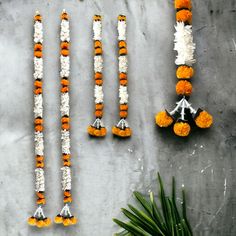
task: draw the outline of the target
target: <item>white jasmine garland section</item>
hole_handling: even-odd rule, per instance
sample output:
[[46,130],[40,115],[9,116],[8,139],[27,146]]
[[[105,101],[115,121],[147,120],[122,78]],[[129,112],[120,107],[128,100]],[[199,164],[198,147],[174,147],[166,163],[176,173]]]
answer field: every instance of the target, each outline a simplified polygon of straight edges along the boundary
[[66,56],[61,56],[60,59],[61,63],[61,67],[60,76],[63,77],[69,77],[70,73],[70,57],[68,56],[64,57]]
[[62,152],[64,154],[70,154],[70,135],[69,131],[65,130],[62,130],[61,133],[61,140],[62,144],[61,142]]
[[43,99],[42,94],[37,94],[39,95],[34,95],[34,116],[35,118],[40,117],[42,118],[43,116]]
[[35,191],[38,192],[44,192],[45,190],[45,185],[44,170],[41,168],[36,168],[35,171]]
[[42,43],[43,41],[43,27],[41,22],[40,21],[36,21],[34,25],[34,42],[37,43]]
[[62,189],[63,191],[70,190],[71,190],[71,169],[69,167],[65,166],[61,168],[62,172]]
[[98,21],[94,21],[93,24],[93,29],[94,35],[93,39],[96,40],[101,40],[102,38],[102,24],[100,20]]
[[34,137],[35,145],[35,155],[43,156],[44,154],[44,144],[43,133],[38,131],[36,132],[35,133],[35,139]]
[[175,62],[176,65],[183,65],[185,64],[189,66],[192,66],[196,61],[194,58],[194,53],[196,46],[194,42],[193,41],[192,29],[192,25],[185,25],[184,22],[177,22],[175,27],[176,31],[174,35],[175,36],[174,43],[174,50],[177,51],[177,54]]
[[61,116],[69,116],[70,107],[69,104],[69,93],[61,93],[61,107],[60,105]]
[[118,21],[118,28],[117,26],[118,32],[118,40],[126,40],[126,21]]
[[34,57],[34,79],[42,79],[43,77],[43,59],[41,58]]
[[119,58],[119,72],[122,73],[127,73],[128,67],[128,61],[127,56],[119,56],[118,60]]
[[94,92],[95,101],[96,105],[98,103],[103,103],[103,98],[104,96],[102,86],[95,85]]
[[69,42],[70,40],[70,34],[69,25],[69,21],[67,20],[62,20],[61,23],[61,28],[60,37],[61,41],[65,41]]
[[103,67],[103,59],[101,55],[97,55],[99,56],[94,56],[94,70],[95,74],[96,72],[100,72],[101,74]]
[[127,104],[128,102],[128,96],[129,98],[127,87],[125,86],[120,85],[119,90],[120,105],[121,104]]

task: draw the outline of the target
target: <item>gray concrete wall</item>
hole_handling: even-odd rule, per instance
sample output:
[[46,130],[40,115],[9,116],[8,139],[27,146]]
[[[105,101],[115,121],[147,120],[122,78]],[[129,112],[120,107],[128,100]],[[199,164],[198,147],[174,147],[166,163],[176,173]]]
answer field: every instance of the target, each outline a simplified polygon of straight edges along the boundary
[[[2,0],[0,6],[0,75],[1,79],[0,106],[1,115],[0,136],[1,163],[0,168],[0,227],[2,236],[55,235],[108,236],[117,231],[117,227],[112,223],[112,217],[121,217],[119,209],[132,201],[132,190],[136,189],[144,193],[150,190],[156,191],[156,172],[160,171],[166,184],[170,188],[171,176],[176,176],[178,189],[183,183],[186,187],[188,214],[196,236],[236,236],[236,163],[235,159],[236,131],[235,121],[236,111],[236,101],[236,0],[193,0],[193,21],[194,39],[197,45],[194,85],[194,90],[191,100],[195,107],[203,107],[214,115],[215,123],[212,129],[206,131],[194,130],[189,138],[183,140],[174,136],[172,132],[158,130],[154,123],[154,114],[164,108],[173,108],[175,100],[175,72],[173,44],[174,22],[174,10],[171,0],[83,0],[50,1],[24,0]],[[26,221],[34,209],[34,176],[32,91],[33,87],[32,39],[33,27],[32,18],[36,9],[40,10],[44,17],[45,67],[44,87],[47,197],[48,203],[46,210],[47,216],[54,217],[62,206],[60,178],[60,144],[59,91],[60,86],[59,73],[59,41],[58,36],[61,10],[65,7],[71,16],[71,38],[72,44],[71,63],[71,101],[74,204],[73,213],[78,216],[80,222],[77,226],[69,228],[52,227],[41,232],[28,226]],[[124,141],[114,139],[111,134],[111,128],[118,120],[117,104],[118,100],[116,18],[119,13],[127,14],[128,28],[130,112],[129,121],[134,133],[131,139]],[[105,112],[104,120],[109,132],[106,138],[102,140],[90,139],[85,130],[92,121],[93,97],[92,24],[92,17],[95,13],[104,15],[103,27],[105,68],[104,72]]]

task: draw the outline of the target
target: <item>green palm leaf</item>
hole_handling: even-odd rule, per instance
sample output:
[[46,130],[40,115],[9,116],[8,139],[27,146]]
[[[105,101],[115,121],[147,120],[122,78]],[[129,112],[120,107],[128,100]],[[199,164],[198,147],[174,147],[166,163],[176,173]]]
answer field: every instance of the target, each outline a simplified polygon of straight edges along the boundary
[[135,207],[131,205],[128,205],[128,209],[121,208],[122,213],[130,220],[127,222],[123,222],[117,219],[113,219],[114,222],[124,229],[122,232],[114,234],[117,236],[193,236],[192,232],[191,227],[187,218],[185,192],[183,188],[182,193],[182,212],[180,215],[176,202],[176,197],[175,180],[173,177],[172,184],[172,193],[171,197],[166,196],[163,184],[161,177],[158,172],[157,177],[160,191],[159,194],[159,198],[161,205],[160,209],[158,206],[153,193],[151,191],[149,199],[148,199],[140,193],[135,191],[134,196],[141,207],[141,209]]

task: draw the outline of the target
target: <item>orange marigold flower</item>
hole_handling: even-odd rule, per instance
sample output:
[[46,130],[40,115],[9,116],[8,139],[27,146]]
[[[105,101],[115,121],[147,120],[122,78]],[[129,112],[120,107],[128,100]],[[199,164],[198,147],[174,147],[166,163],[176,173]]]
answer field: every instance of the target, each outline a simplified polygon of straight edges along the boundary
[[120,81],[120,85],[125,86],[129,83],[128,82],[127,79],[123,79],[121,80]]
[[66,79],[62,79],[61,82],[62,85],[65,86],[69,86],[70,82],[70,81]]
[[46,226],[44,220],[38,220],[37,222],[36,220],[36,225],[38,228],[42,228]]
[[35,131],[42,132],[43,130],[43,126],[41,125],[35,125]]
[[70,154],[63,154],[62,159],[65,160],[69,160],[70,158]]
[[185,137],[189,135],[191,129],[190,125],[186,122],[176,122],[174,125],[173,129],[175,134],[178,136]]
[[42,51],[43,47],[44,46],[40,43],[36,43],[34,46],[34,51]]
[[61,127],[62,127],[62,130],[69,130],[70,128],[70,124],[68,123],[63,123]]
[[68,20],[69,18],[68,14],[65,12],[61,14],[61,19]]
[[71,222],[73,225],[77,223],[77,218],[73,216],[72,216],[70,220],[71,220]]
[[54,222],[57,224],[59,224],[63,223],[63,218],[60,214],[58,215],[54,218]]
[[166,127],[170,126],[173,122],[173,118],[165,111],[163,111],[159,112],[156,116],[156,124],[160,127]]
[[40,204],[44,204],[42,205],[46,204],[46,202],[45,198],[40,199],[42,198],[38,199],[37,200],[37,204],[39,205]]
[[46,227],[50,225],[51,224],[51,220],[49,218],[45,218],[44,220],[45,226]]
[[64,203],[69,203],[70,202],[71,204],[72,200],[72,197],[64,197],[64,201],[63,199]]
[[44,157],[42,156],[36,156],[36,161],[38,161],[42,162],[44,159]]
[[179,66],[176,71],[176,75],[178,79],[191,79],[189,78],[193,77],[194,73],[194,69],[192,67],[186,66]]
[[36,225],[36,218],[32,216],[33,217],[29,217],[28,219],[28,223],[29,225],[34,226]]
[[34,122],[35,124],[40,125],[38,124],[43,124],[43,119],[41,118],[36,118]]
[[95,104],[95,109],[98,110],[102,110],[104,106],[103,104],[99,103],[97,104]]
[[97,40],[94,42],[94,47],[96,48],[100,47],[101,49],[102,45],[101,41]]
[[126,42],[124,41],[119,41],[119,48],[126,48]]
[[38,88],[42,88],[42,81],[36,80],[35,79],[34,86]]
[[64,220],[63,218],[63,225],[66,226],[72,225],[71,224],[71,220],[69,218],[65,218]]
[[123,111],[127,111],[128,109],[128,104],[121,104],[120,106],[120,110]]
[[101,118],[103,115],[103,111],[101,110],[96,110],[95,112],[95,116]]
[[70,167],[71,166],[71,162],[68,160],[64,160],[63,165],[66,166]]
[[98,72],[96,72],[94,76],[95,80],[100,79],[98,80],[102,79],[102,73]]
[[192,91],[192,86],[190,82],[186,80],[180,80],[176,85],[176,91],[177,95],[183,95],[187,96],[191,95]]
[[100,87],[103,83],[103,80],[101,79],[96,79],[95,82],[96,85],[100,85]]
[[70,43],[68,42],[62,42],[61,45],[61,49],[67,49],[68,51]]
[[40,58],[41,58],[43,54],[42,51],[34,51],[34,56]]
[[183,21],[183,22],[191,24],[192,20],[192,12],[188,10],[183,9],[183,10],[178,11],[176,14],[176,20],[179,21]]
[[38,192],[36,193],[37,197],[42,199],[45,198],[43,193],[42,192]]
[[126,55],[127,53],[127,49],[125,48],[121,48],[119,51],[119,55]]
[[63,93],[69,92],[69,87],[65,86],[67,87],[62,87],[61,90],[62,94]]
[[102,48],[96,48],[94,53],[96,54],[94,55],[98,55],[102,54]]
[[64,191],[64,196],[68,197],[72,196],[71,195],[70,191]]
[[68,117],[62,117],[61,119],[61,123],[69,123],[70,122],[70,118]]
[[37,168],[44,168],[44,163],[42,162],[37,162],[36,165]]
[[175,8],[177,9],[186,8],[190,10],[192,7],[191,0],[175,0]]
[[120,111],[119,115],[120,115],[121,118],[126,118],[128,116],[128,112],[126,111]]
[[121,73],[120,72],[119,77],[121,80],[125,79],[126,81],[127,77],[127,74],[125,73]]
[[42,94],[42,88],[38,88],[34,90],[34,92],[36,95],[41,94]]
[[198,115],[195,118],[195,122],[198,127],[203,128],[209,128],[213,123],[213,117],[206,111],[202,111],[196,114]]
[[34,18],[35,21],[42,21],[42,16],[40,15],[35,15]]
[[69,50],[67,49],[62,49],[61,51],[61,55],[66,56],[70,55],[69,54]]

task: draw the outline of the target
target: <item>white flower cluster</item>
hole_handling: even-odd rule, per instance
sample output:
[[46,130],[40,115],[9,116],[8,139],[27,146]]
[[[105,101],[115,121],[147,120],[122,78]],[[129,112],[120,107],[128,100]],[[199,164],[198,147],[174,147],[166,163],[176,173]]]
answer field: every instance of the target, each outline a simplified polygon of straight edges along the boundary
[[44,170],[41,168],[36,168],[35,171],[35,191],[38,192],[44,192],[45,190],[45,185]]
[[103,59],[101,55],[97,56],[94,56],[94,70],[95,74],[96,72],[100,72],[101,74],[103,67]]
[[120,84],[119,91],[120,104],[127,104],[128,102],[128,97],[129,97],[128,93],[127,86],[121,86]]
[[70,36],[69,21],[67,20],[62,20],[61,23],[61,28],[60,37],[61,41],[65,41],[69,42],[70,40]]
[[96,40],[101,40],[102,38],[102,25],[101,21],[93,21],[93,29],[94,35],[93,39]]
[[43,133],[38,131],[36,132],[35,133],[35,138],[34,136],[35,146],[35,155],[43,156],[44,154],[44,144]]
[[62,189],[63,191],[70,190],[71,190],[71,171],[69,167],[64,166],[64,167],[61,168],[62,172]]
[[34,95],[34,116],[35,118],[40,117],[42,118],[43,116],[43,99],[42,94],[37,94],[39,95]]
[[61,116],[69,116],[69,112],[70,108],[69,103],[69,93],[61,93],[61,107],[60,105]]
[[60,76],[63,77],[69,77],[70,73],[70,57],[68,56],[64,57],[66,56],[62,56],[60,57],[61,67]]
[[98,103],[103,103],[103,98],[104,96],[102,86],[95,85],[94,92],[95,101],[96,105]]
[[189,66],[192,66],[196,61],[194,58],[194,53],[196,46],[194,42],[193,43],[192,26],[190,25],[184,25],[184,22],[177,22],[175,29],[176,29],[174,43],[175,41],[174,50],[177,51],[177,54],[175,62],[176,65],[181,65],[185,64]]
[[43,59],[41,58],[34,57],[34,79],[42,79],[43,77]]
[[127,73],[128,67],[128,63],[127,56],[119,56],[119,72],[122,73]]
[[118,40],[126,40],[126,21],[118,21],[118,28],[117,26],[118,32]]
[[61,133],[61,138],[62,144],[61,142],[62,149],[62,153],[66,154],[70,154],[70,135],[69,131],[65,130],[62,130]]
[[43,41],[43,30],[42,23],[40,21],[36,21],[34,24],[34,42],[37,43],[42,43]]

